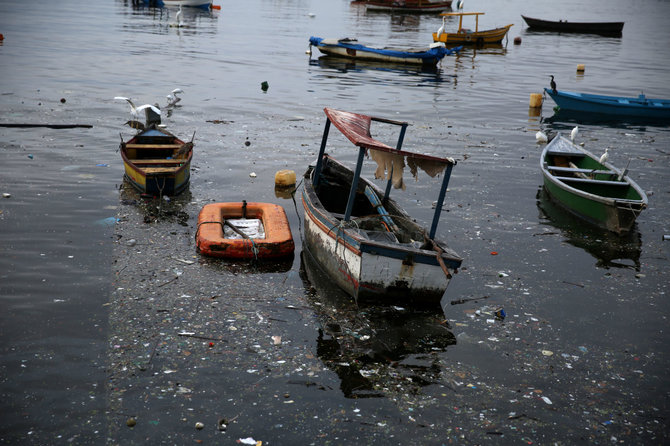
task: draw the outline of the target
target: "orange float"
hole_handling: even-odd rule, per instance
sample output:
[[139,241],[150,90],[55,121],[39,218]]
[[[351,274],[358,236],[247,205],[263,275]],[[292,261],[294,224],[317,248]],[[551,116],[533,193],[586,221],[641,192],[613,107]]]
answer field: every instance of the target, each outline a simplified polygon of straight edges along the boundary
[[[286,257],[294,253],[294,243],[288,220],[284,209],[277,204],[249,202],[237,202],[213,203],[204,206],[199,215],[196,236],[196,242],[198,250],[205,255],[235,259],[266,259]],[[260,220],[265,236],[251,237],[230,221],[232,219],[253,219]],[[225,236],[227,226],[237,237]]]

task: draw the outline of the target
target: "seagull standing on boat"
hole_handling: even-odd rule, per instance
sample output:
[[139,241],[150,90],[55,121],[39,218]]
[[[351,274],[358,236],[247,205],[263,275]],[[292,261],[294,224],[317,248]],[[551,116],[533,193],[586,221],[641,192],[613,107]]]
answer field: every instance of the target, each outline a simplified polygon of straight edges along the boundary
[[551,78],[550,85],[551,88],[553,93],[557,93],[557,88],[556,83],[554,80],[554,75],[550,75]]
[[184,93],[182,89],[178,88],[172,90],[171,94],[169,94],[166,96],[168,100],[168,102],[167,106],[169,107],[173,107],[182,99],[177,95],[180,93]]
[[600,163],[603,164],[607,162],[609,156],[608,154],[609,148],[606,148],[604,153],[601,156],[599,160]]
[[131,116],[136,120],[141,112],[149,108],[155,112],[156,114],[160,115],[160,109],[150,104],[146,104],[136,107],[130,98],[118,96],[113,99],[118,100],[124,100],[129,103],[130,107]]
[[446,21],[444,17],[443,16],[443,21],[442,25],[437,31],[437,38],[438,40],[443,33],[444,33],[445,29]]
[[578,126],[575,126],[572,130],[570,136],[572,143],[575,140],[578,134]]
[[130,106],[130,115],[134,118],[132,119],[136,121],[139,117],[139,113],[147,109],[151,109],[155,113],[160,116],[161,112],[159,108],[149,104],[140,105],[139,107],[135,107],[135,105],[130,99],[123,96],[115,96],[114,99],[121,101],[126,101]]

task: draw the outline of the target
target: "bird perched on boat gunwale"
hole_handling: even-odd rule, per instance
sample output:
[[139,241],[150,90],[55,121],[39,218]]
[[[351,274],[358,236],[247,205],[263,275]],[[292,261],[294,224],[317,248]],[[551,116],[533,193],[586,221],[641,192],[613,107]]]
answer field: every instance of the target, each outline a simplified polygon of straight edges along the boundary
[[554,75],[550,75],[551,78],[550,85],[551,88],[553,93],[557,93],[557,87],[556,83],[554,79]]
[[608,156],[609,148],[606,148],[604,153],[601,156],[599,160],[600,163],[603,164],[607,162],[609,155]]

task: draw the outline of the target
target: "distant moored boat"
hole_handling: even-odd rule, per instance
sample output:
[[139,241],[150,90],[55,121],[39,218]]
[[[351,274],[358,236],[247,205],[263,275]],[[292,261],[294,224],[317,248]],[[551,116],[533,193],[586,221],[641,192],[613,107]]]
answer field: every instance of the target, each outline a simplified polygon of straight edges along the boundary
[[577,33],[587,33],[614,36],[620,36],[625,22],[570,22],[566,20],[552,21],[533,18],[522,15],[522,17],[530,29],[535,30],[551,31]]

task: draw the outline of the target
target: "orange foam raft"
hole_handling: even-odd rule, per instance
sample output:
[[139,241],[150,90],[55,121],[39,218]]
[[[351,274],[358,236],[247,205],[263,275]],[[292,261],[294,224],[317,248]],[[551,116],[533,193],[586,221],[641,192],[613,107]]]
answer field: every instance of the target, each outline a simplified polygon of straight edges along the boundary
[[[198,218],[198,228],[196,234],[196,242],[198,250],[205,255],[235,259],[265,259],[280,258],[292,255],[295,247],[286,213],[282,207],[277,204],[249,202],[237,202],[214,203],[203,206]],[[264,237],[251,237],[247,235],[237,238],[225,237],[225,227],[230,227],[235,233],[242,234],[240,230],[228,221],[234,219],[255,219],[260,220],[264,231]]]

